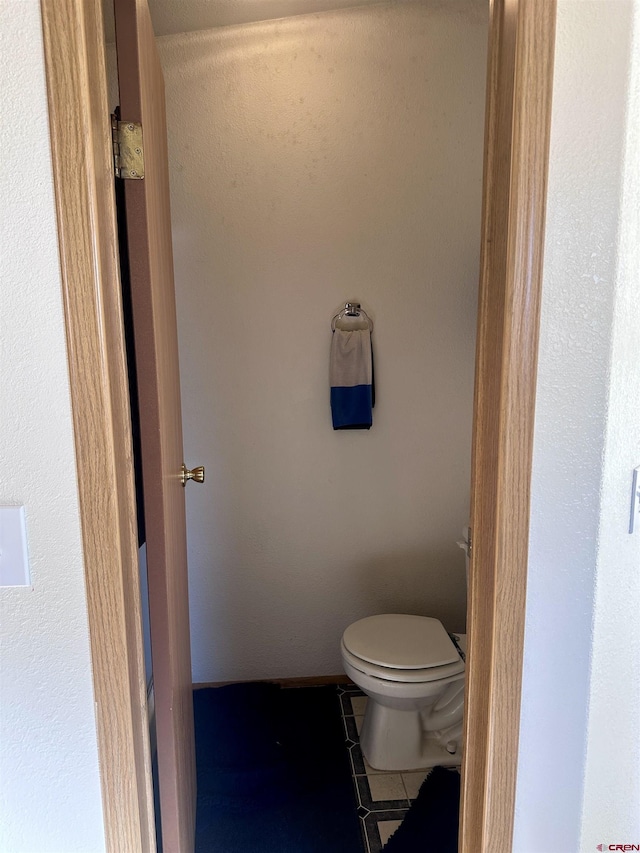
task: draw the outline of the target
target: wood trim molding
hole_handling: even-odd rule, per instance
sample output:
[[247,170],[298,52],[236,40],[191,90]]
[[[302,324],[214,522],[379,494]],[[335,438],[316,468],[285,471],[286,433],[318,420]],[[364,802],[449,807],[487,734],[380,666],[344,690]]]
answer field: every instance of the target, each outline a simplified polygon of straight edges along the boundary
[[482,237],[474,415],[471,514],[473,542],[467,627],[469,651],[465,700],[465,750],[463,760],[459,853],[508,853],[512,848],[519,729],[525,611],[531,465],[551,106],[556,8],[555,0],[494,0],[491,9],[487,95]]
[[112,853],[156,850],[141,619],[131,432],[121,306],[113,176],[101,9],[98,0],[41,0],[54,178],[74,430],[104,815],[106,848]]

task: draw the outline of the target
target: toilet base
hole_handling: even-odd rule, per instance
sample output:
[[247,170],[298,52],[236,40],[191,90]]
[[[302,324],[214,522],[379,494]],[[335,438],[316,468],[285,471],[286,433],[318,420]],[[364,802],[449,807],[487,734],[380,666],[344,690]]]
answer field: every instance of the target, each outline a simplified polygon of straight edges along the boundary
[[[455,739],[445,731],[441,732],[425,731],[422,722],[420,712],[416,710],[400,710],[381,705],[369,698],[360,735],[360,745],[364,756],[370,766],[376,770],[403,771],[425,769],[436,766],[460,766],[462,759],[462,739],[459,733],[461,727],[456,727]],[[450,752],[446,747],[455,748],[455,752]]]

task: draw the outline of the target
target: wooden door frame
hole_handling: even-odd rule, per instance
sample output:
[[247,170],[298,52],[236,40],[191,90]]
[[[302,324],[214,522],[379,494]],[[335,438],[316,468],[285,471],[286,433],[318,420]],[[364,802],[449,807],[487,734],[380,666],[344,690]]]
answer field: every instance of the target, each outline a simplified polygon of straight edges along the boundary
[[530,488],[541,293],[556,16],[556,0],[492,0],[487,77],[483,210],[474,410],[471,503],[472,548],[467,620],[468,646],[459,853],[508,853],[512,844],[519,734],[530,506]]
[[[515,796],[525,607],[530,480],[555,22],[555,0],[491,0],[485,145],[481,271],[477,345],[471,507],[473,546],[468,616],[469,643],[459,853],[507,853],[511,848]],[[102,16],[100,0],[41,0],[56,202],[78,480],[107,851],[113,853],[155,850],[151,771],[141,626],[131,436],[120,293]]]
[[99,0],[41,0],[52,158],[80,510],[106,849],[112,853],[156,850],[156,844],[142,628],[131,423],[122,314],[111,136],[107,92],[102,12]]

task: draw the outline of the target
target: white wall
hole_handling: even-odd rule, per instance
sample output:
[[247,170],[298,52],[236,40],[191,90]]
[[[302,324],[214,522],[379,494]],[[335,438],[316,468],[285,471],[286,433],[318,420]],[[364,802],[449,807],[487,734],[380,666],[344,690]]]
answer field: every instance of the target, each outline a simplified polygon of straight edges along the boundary
[[[186,2],[177,3],[173,0],[148,0],[155,33],[159,36],[232,25],[282,18],[295,15],[329,11],[344,8],[375,4],[381,0],[239,0],[190,0]],[[462,3],[467,9],[470,3],[483,6],[487,6],[487,0],[427,0],[432,4],[437,3],[450,5]],[[393,0],[393,2],[414,2],[414,0]]]
[[0,390],[0,456],[3,460],[0,504],[25,504],[32,588],[0,589],[0,850],[10,853],[51,853],[104,850],[104,838],[73,442],[50,157],[39,3],[35,0],[1,0],[0,5],[0,84],[4,120],[0,132],[3,165],[0,174],[1,219]]
[[638,435],[639,400],[638,293],[638,153],[627,150],[632,11],[635,2],[559,0],[546,243],[534,453],[526,633],[514,851],[518,853],[589,853],[600,843],[638,843],[640,687],[638,640],[640,536],[627,534],[632,468],[640,462]]
[[[189,558],[194,681],[340,673],[339,639],[346,625],[359,617],[388,610],[436,615],[452,630],[464,629],[465,595],[464,558],[455,543],[468,516],[471,422],[479,242],[487,28],[487,10],[464,4],[423,3],[360,8],[159,39],[166,81],[185,446],[188,464],[206,464],[207,483],[188,489]],[[327,374],[331,315],[349,298],[359,299],[375,318],[377,404],[372,432],[332,432]]]
[[640,844],[640,515],[636,514],[635,535],[628,535],[631,470],[640,464],[640,233],[640,2],[633,3],[633,25],[628,13],[620,16],[627,24],[630,40],[628,79],[621,86],[628,94],[619,213],[608,405],[602,475],[588,724],[581,840],[581,850],[590,851],[604,841]]

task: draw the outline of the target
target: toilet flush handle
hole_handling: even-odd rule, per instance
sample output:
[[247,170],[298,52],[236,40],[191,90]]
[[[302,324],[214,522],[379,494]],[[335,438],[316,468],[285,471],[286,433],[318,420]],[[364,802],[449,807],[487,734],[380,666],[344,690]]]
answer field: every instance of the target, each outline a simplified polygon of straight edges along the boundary
[[204,483],[205,477],[205,469],[203,466],[199,466],[193,469],[189,470],[183,463],[181,471],[181,482],[183,487],[186,486],[187,481],[192,480],[198,483]]

